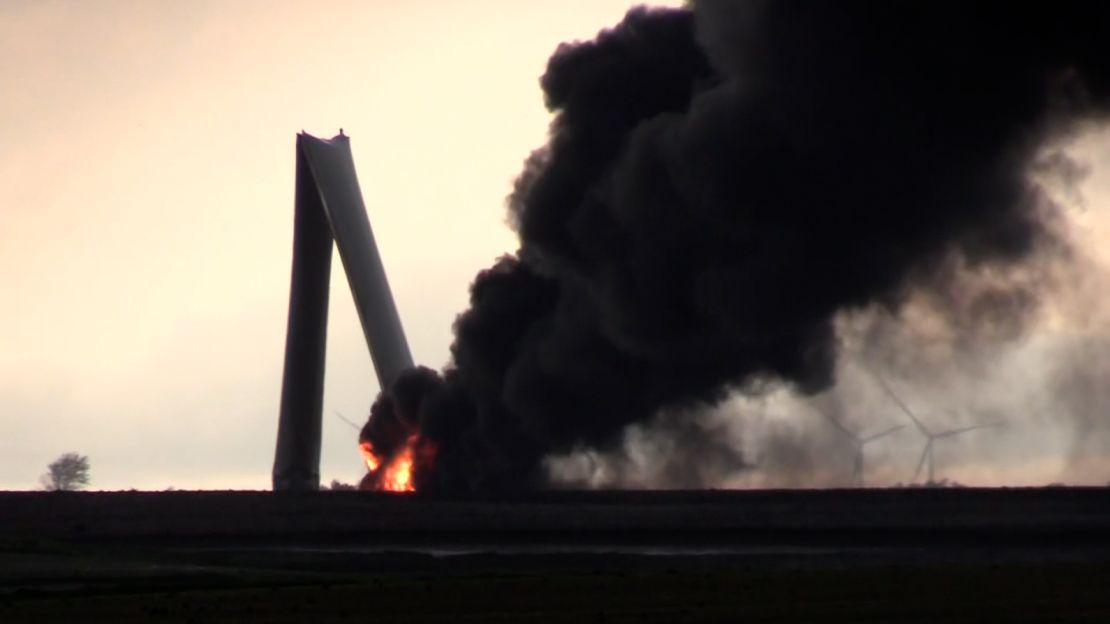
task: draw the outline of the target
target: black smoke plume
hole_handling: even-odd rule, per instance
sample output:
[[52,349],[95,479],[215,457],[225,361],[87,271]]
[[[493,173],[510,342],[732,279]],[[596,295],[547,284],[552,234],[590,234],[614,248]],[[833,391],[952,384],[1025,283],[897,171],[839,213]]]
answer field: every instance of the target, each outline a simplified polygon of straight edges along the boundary
[[[831,385],[839,346],[833,320],[840,313],[878,304],[896,314],[907,293],[927,289],[944,301],[953,267],[970,274],[1001,270],[1040,254],[1063,252],[1056,210],[1027,176],[1042,146],[1075,130],[1077,122],[1104,113],[1110,103],[1110,3],[1099,3],[718,1],[699,1],[684,10],[632,9],[620,24],[588,42],[559,45],[541,80],[546,104],[555,114],[548,143],[528,158],[510,201],[510,220],[520,235],[520,250],[479,274],[471,288],[471,307],[456,319],[452,364],[441,374],[416,368],[380,396],[362,436],[380,449],[395,449],[413,431],[434,442],[436,462],[415,467],[418,488],[444,490],[512,490],[545,486],[543,457],[577,448],[612,449],[630,424],[651,422],[664,408],[682,414],[769,382],[784,382],[807,394]],[[1000,322],[1036,304],[1035,298],[993,295],[970,309]]]

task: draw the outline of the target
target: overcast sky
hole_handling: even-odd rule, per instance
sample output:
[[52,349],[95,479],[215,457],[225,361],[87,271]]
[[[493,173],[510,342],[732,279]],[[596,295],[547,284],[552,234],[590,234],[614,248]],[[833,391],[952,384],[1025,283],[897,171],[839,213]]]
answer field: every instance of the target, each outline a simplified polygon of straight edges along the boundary
[[[473,274],[516,245],[504,221],[504,199],[526,155],[544,141],[548,120],[538,83],[549,55],[560,41],[588,38],[618,21],[631,3],[624,0],[427,0],[423,2],[338,1],[10,0],[0,3],[0,393],[0,489],[35,488],[48,462],[67,450],[89,455],[94,488],[269,488],[275,438],[288,297],[293,207],[294,141],[298,130],[329,137],[342,127],[350,138],[367,207],[415,360],[437,368],[447,362],[451,322],[464,305]],[[378,388],[338,260],[333,275],[324,414],[323,480],[355,481],[363,475],[354,432],[335,412],[361,423]],[[1072,431],[1048,425],[1022,433],[1005,463],[966,460],[956,475],[977,483],[1037,483],[1057,480]],[[1084,138],[1078,151],[1092,171],[1083,183],[1083,207],[1070,213],[1090,253],[1109,267],[1110,132]],[[921,445],[908,429],[897,452],[912,464]],[[1085,329],[1078,339],[1110,335],[1109,322]],[[1085,472],[1078,481],[1110,478],[1107,473]],[[1110,371],[1108,356],[1099,350],[1096,358]]]
[[[464,308],[468,285],[475,272],[516,245],[504,221],[504,198],[528,151],[543,143],[548,119],[538,82],[548,57],[560,41],[587,38],[619,20],[631,3],[624,0],[467,0],[311,2],[167,0],[97,1],[8,0],[0,5],[0,332],[0,488],[35,488],[48,462],[66,450],[90,455],[94,486],[104,488],[269,487],[276,429],[291,253],[295,134],[300,130],[331,137],[341,126],[350,137],[367,207],[415,358],[436,368],[447,361],[452,318]],[[378,389],[338,260],[334,266],[327,368],[322,478],[352,482],[362,476],[354,431],[333,413],[362,422]]]

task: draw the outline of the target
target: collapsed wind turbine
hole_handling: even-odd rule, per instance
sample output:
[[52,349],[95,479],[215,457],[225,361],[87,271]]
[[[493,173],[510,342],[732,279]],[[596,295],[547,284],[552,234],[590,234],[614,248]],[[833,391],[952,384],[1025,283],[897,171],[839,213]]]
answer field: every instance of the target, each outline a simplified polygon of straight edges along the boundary
[[313,491],[319,489],[324,373],[332,247],[338,250],[381,389],[389,387],[413,362],[363,202],[348,137],[343,133],[324,140],[304,133],[297,134],[292,268],[285,356],[273,477],[274,491]]

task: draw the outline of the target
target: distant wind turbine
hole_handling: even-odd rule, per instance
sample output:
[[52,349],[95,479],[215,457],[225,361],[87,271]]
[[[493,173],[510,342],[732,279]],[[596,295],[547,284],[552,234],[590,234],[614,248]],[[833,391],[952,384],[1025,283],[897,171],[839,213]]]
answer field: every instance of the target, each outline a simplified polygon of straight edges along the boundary
[[823,416],[850,440],[854,447],[853,473],[852,477],[856,487],[864,488],[864,447],[868,444],[904,428],[904,425],[898,425],[868,436],[863,436],[850,430],[832,416],[822,413]]
[[960,434],[975,430],[1001,426],[999,422],[968,426],[944,431],[935,432],[926,427],[880,376],[876,375],[876,378],[886,393],[910,419],[916,428],[927,440],[913,476],[910,482],[916,482],[923,468],[927,465],[927,478],[926,485],[935,484],[934,455],[933,457],[934,442],[939,439],[955,437]]

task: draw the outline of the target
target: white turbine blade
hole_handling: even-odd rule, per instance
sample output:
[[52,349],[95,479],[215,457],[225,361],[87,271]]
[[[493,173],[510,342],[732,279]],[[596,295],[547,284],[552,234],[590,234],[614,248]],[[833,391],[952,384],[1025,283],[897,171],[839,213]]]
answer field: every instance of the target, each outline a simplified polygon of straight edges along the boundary
[[880,432],[864,438],[861,441],[861,443],[865,444],[883,437],[893,433],[904,428],[904,425],[897,425]]
[[922,454],[912,479],[911,482],[916,482],[925,464],[932,442],[931,438],[928,443],[924,446]]
[[361,431],[362,427],[350,420],[337,410],[335,410],[335,415],[339,418],[344,422],[356,430]]
[[911,420],[919,431],[926,436],[931,436],[931,432],[922,424],[904,402],[898,397],[881,376],[876,373],[874,375],[876,379],[885,392],[896,404]]

